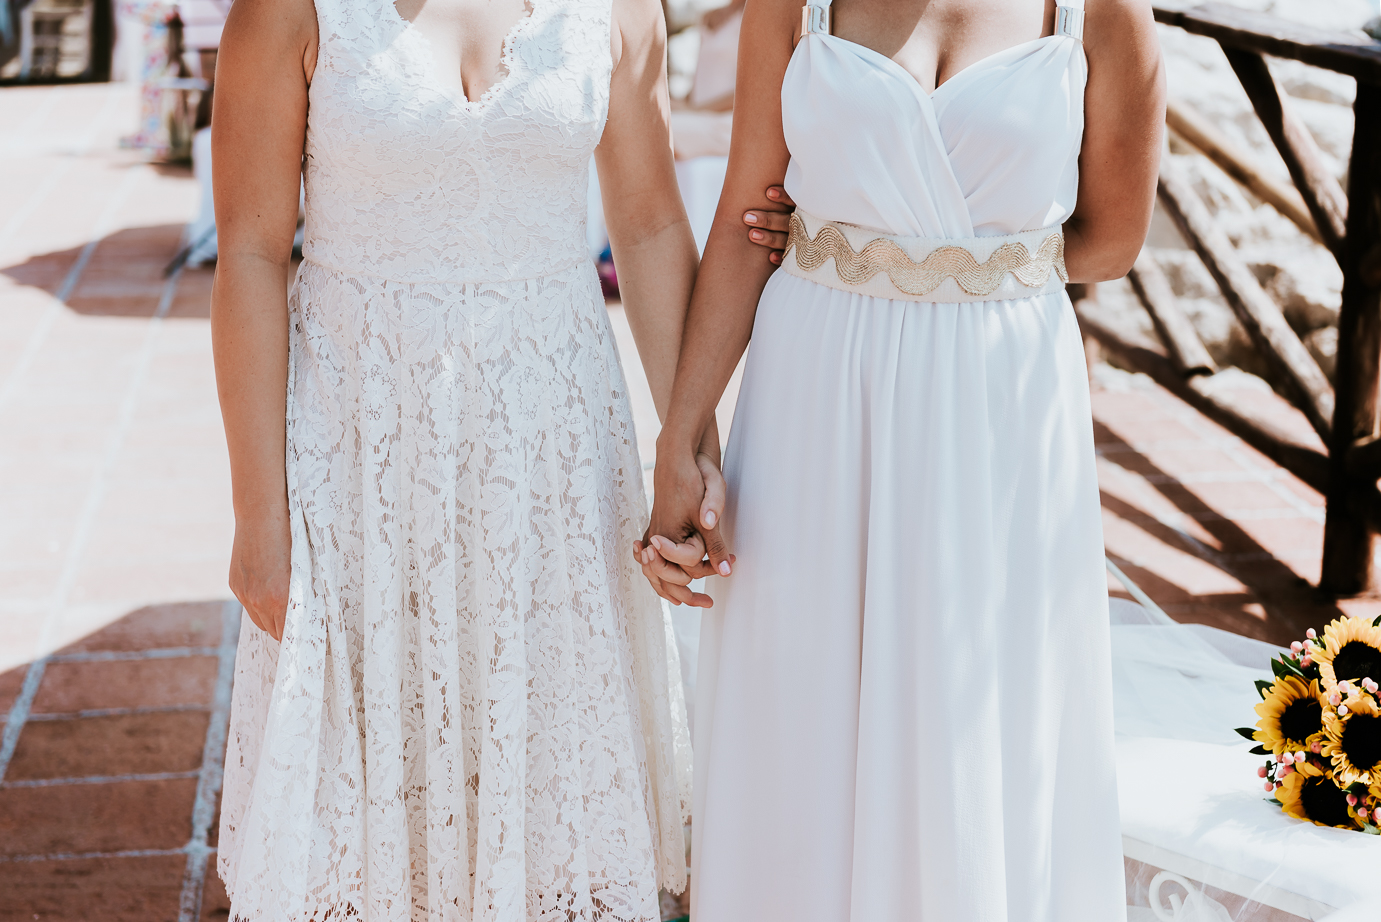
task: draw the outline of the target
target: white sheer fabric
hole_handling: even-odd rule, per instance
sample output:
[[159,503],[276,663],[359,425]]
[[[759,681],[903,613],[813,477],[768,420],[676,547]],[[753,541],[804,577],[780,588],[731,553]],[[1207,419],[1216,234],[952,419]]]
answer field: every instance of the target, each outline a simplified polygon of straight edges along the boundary
[[316,0],[321,39],[308,123],[306,257],[292,293],[287,466],[293,542],[290,606],[282,646],[247,624],[241,636],[225,783],[219,863],[237,920],[543,920],[657,920],[659,884],[678,890],[684,883],[682,825],[689,798],[689,750],[676,649],[666,614],[630,558],[647,513],[628,397],[586,240],[587,163],[604,127],[611,65],[609,0],[539,0],[507,38],[504,78],[476,103],[454,97],[435,76],[425,39],[398,16],[389,0]]
[[[1133,922],[1293,922],[1302,919],[1348,922],[1376,919],[1381,892],[1381,837],[1309,824],[1289,818],[1267,800],[1255,771],[1265,760],[1248,752],[1252,745],[1233,733],[1235,727],[1255,725],[1256,679],[1272,680],[1268,661],[1281,652],[1277,647],[1201,625],[1178,625],[1164,615],[1115,599],[1112,609],[1112,641],[1120,803],[1126,856],[1142,867],[1128,878],[1128,897]],[[1150,888],[1157,875],[1164,880],[1155,894]]]
[[[890,300],[842,291],[777,272],[761,297],[726,457],[735,574],[709,588],[719,604],[703,616],[696,703],[693,912],[712,922],[1111,922],[1126,916],[1118,824],[1103,548],[1086,372],[1077,324],[1064,292],[1014,300],[945,304]],[[810,214],[895,235],[949,238],[1016,233],[1060,224],[1074,207],[1087,65],[1079,42],[1059,35],[1028,42],[975,63],[929,94],[892,59],[836,36],[810,33],[797,47],[781,88],[790,195]]]

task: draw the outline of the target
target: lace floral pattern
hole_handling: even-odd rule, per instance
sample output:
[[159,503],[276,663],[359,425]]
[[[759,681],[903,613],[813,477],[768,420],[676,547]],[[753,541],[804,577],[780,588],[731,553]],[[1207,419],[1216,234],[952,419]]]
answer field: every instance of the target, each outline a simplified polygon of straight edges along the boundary
[[466,104],[433,87],[425,43],[387,10],[356,8],[389,0],[317,0],[322,38],[308,121],[308,254],[293,290],[287,458],[293,545],[289,613],[282,645],[247,624],[239,649],[218,860],[237,920],[320,920],[656,920],[658,886],[684,887],[681,827],[689,800],[690,764],[678,663],[668,616],[635,569],[629,551],[647,516],[630,409],[599,285],[585,252],[586,169],[604,122],[610,64],[608,0],[538,0],[505,49],[508,75],[478,103]]

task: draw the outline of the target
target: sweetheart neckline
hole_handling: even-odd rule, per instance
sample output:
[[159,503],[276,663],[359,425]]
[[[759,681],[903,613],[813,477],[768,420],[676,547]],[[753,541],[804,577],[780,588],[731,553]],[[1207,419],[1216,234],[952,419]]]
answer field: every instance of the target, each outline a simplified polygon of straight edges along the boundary
[[526,13],[512,24],[502,39],[500,46],[500,62],[504,71],[475,100],[471,100],[466,93],[463,80],[456,86],[443,82],[441,68],[429,36],[417,27],[415,22],[404,17],[398,9],[394,0],[382,0],[405,33],[411,33],[425,52],[425,63],[432,88],[443,95],[457,108],[466,113],[480,115],[486,112],[493,97],[509,83],[514,76],[513,59],[513,47],[528,29],[536,17],[538,0],[528,0]]
[[932,102],[943,89],[971,71],[992,63],[997,59],[1010,53],[1057,38],[1070,38],[1057,33],[1042,36],[1016,44],[989,54],[965,66],[938,85],[934,90],[927,91],[917,77],[892,58],[868,46],[836,35],[823,33],[807,33],[822,39],[831,39],[867,53],[894,69],[925,99]]

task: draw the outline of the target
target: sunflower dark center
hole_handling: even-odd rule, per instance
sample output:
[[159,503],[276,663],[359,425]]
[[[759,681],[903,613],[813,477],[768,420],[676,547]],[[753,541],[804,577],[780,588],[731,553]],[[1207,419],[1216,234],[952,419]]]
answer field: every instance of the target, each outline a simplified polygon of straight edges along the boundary
[[1313,778],[1305,781],[1300,790],[1300,802],[1306,815],[1313,821],[1331,826],[1350,826],[1355,825],[1347,810],[1346,793],[1325,778]]
[[1367,771],[1381,763],[1381,717],[1363,714],[1356,714],[1347,721],[1340,740],[1341,747],[1350,762],[1360,770]]
[[1322,726],[1322,708],[1320,702],[1311,696],[1294,700],[1285,707],[1280,717],[1281,736],[1286,740],[1301,744],[1310,736],[1320,731]]
[[1356,680],[1369,677],[1381,681],[1377,676],[1381,674],[1381,650],[1360,641],[1350,641],[1342,646],[1332,663],[1336,680]]

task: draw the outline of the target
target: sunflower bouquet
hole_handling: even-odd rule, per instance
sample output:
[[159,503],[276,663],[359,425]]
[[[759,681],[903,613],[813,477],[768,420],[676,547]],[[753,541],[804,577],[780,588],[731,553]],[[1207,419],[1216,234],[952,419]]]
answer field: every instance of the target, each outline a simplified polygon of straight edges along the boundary
[[1274,680],[1255,682],[1263,700],[1254,708],[1259,718],[1255,728],[1239,728],[1237,733],[1259,744],[1251,752],[1269,757],[1258,773],[1271,800],[1290,816],[1316,824],[1381,834],[1381,678],[1381,618],[1352,617],[1335,620],[1319,636],[1312,628],[1304,641],[1291,643],[1289,651],[1271,662]]

